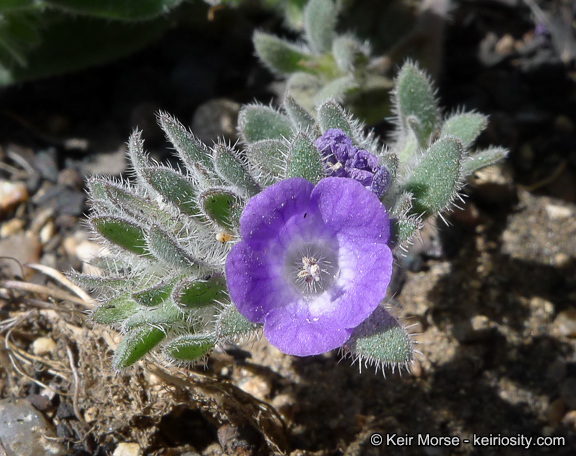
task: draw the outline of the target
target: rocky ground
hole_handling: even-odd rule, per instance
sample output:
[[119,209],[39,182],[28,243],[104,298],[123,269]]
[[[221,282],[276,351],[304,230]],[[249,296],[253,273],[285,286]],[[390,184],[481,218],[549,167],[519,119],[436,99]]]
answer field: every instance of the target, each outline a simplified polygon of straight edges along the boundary
[[[335,353],[305,359],[285,356],[262,340],[213,354],[205,364],[191,369],[170,367],[151,356],[126,373],[117,374],[110,369],[110,357],[118,336],[104,327],[94,327],[87,316],[91,298],[69,284],[60,272],[76,268],[98,248],[86,234],[84,178],[91,173],[123,174],[126,138],[136,125],[144,130],[147,148],[159,160],[169,156],[160,131],[153,123],[158,108],[173,112],[207,140],[217,132],[233,139],[237,107],[256,98],[268,103],[274,92],[274,81],[253,58],[250,41],[251,28],[273,18],[227,12],[203,30],[176,29],[142,53],[106,67],[5,89],[0,94],[0,455],[11,455],[12,440],[20,440],[19,455],[70,454],[79,455],[195,455],[288,453],[295,455],[445,455],[540,454],[571,455],[576,453],[576,99],[573,23],[560,20],[569,2],[537,2],[552,20],[544,32],[526,1],[456,2],[446,29],[443,68],[438,80],[439,95],[448,112],[462,106],[491,115],[491,125],[479,142],[507,146],[512,152],[505,165],[481,171],[467,187],[467,208],[449,215],[450,225],[432,224],[405,257],[399,257],[390,299],[391,310],[411,323],[419,352],[410,372],[375,372],[373,367],[353,365]],[[530,449],[496,440],[500,437],[532,438]],[[460,438],[459,446],[445,445],[434,445],[439,437]],[[17,421],[24,415],[33,425],[18,429]],[[383,122],[375,128],[385,137],[389,123]],[[536,438],[545,436],[547,445],[537,447]],[[474,436],[493,440],[474,444]]]

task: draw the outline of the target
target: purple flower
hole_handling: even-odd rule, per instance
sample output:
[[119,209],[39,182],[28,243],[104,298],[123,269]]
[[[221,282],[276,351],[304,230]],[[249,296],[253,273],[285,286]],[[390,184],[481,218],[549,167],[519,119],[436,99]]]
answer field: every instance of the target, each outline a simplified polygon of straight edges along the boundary
[[371,186],[374,175],[379,169],[377,157],[364,150],[359,149],[353,146],[351,139],[342,131],[338,129],[329,129],[320,137],[315,142],[315,146],[325,158],[332,177],[348,177],[358,181],[368,188]]
[[385,295],[392,271],[392,255],[388,245],[390,234],[390,225],[387,213],[377,196],[352,179],[324,178],[316,186],[301,178],[293,178],[278,182],[250,199],[242,214],[240,221],[241,241],[233,247],[226,260],[226,276],[230,297],[240,313],[249,321],[264,324],[264,334],[270,343],[285,353],[300,356],[320,354],[341,346],[348,340],[354,328],[361,324],[376,308]]

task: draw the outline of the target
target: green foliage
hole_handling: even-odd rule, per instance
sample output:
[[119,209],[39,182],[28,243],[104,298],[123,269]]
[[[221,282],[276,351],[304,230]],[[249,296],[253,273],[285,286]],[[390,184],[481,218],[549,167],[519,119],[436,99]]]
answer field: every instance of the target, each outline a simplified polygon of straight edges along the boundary
[[286,116],[269,107],[258,105],[247,105],[240,111],[238,122],[243,140],[247,143],[252,143],[263,140],[283,140],[291,136],[292,126],[290,119]]
[[0,0],[0,86],[84,68],[111,60],[134,52],[160,36],[170,25],[164,17],[168,11],[180,4],[182,0],[120,0],[103,2],[99,0]]
[[372,96],[382,91],[387,92],[392,86],[391,80],[382,74],[382,70],[375,59],[371,57],[369,48],[351,34],[337,34],[336,28],[340,2],[332,0],[309,0],[302,12],[303,44],[298,45],[263,32],[256,32],[253,37],[257,55],[266,66],[274,72],[287,77],[287,92],[311,114],[315,114],[315,109],[329,99],[342,101],[353,110],[357,108],[370,115],[369,122],[375,121],[388,114],[388,106],[381,103],[379,96],[374,99],[379,103],[368,109],[362,108],[358,101],[363,100],[365,104],[372,105]]
[[299,46],[289,43],[273,35],[262,32],[255,32],[253,39],[254,45],[257,53],[269,69],[280,74],[291,73],[299,71],[309,72],[313,72],[314,62],[314,56]]
[[[315,146],[316,139],[329,129],[340,129],[350,138],[354,146],[375,156],[381,169],[373,180],[381,179],[381,200],[388,210],[392,225],[391,248],[396,252],[404,247],[421,228],[427,218],[451,209],[468,175],[503,158],[507,151],[497,147],[475,152],[469,149],[486,125],[486,118],[480,114],[460,112],[442,119],[434,95],[434,90],[426,75],[414,63],[406,63],[401,69],[395,86],[396,127],[389,144],[385,145],[364,130],[364,125],[333,100],[321,103],[314,117],[290,94],[285,98],[283,112],[261,105],[248,105],[241,110],[238,127],[244,149],[240,151],[221,143],[208,147],[200,142],[180,122],[162,112],[158,119],[182,163],[182,170],[158,164],[148,159],[139,133],[135,132],[129,140],[128,154],[136,179],[131,184],[93,177],[89,183],[94,209],[89,221],[94,231],[107,245],[110,252],[93,264],[101,269],[101,276],[72,274],[74,281],[100,293],[100,302],[93,314],[94,321],[121,329],[125,335],[113,360],[118,369],[128,367],[157,346],[168,361],[194,362],[225,342],[251,338],[260,327],[241,316],[230,301],[225,280],[224,264],[231,247],[238,240],[239,220],[248,199],[281,179],[300,176],[315,184],[332,172]],[[413,355],[412,342],[403,325],[379,308],[369,319],[357,328],[342,350],[361,364],[407,366]],[[349,65],[342,49],[341,66]]]
[[302,177],[315,184],[321,180],[325,175],[324,167],[322,159],[311,138],[304,133],[299,133],[294,139],[290,147],[287,162],[287,170],[286,177]]
[[409,364],[412,360],[414,351],[411,339],[405,328],[400,323],[381,307],[375,310],[371,316],[355,329],[351,337],[342,349],[345,355],[351,356],[361,365],[376,365],[376,369],[388,366],[403,368],[407,369]]
[[152,326],[144,326],[131,332],[124,337],[117,348],[113,358],[113,365],[118,369],[123,369],[132,365],[144,356],[161,342],[166,337],[166,333],[162,329]]
[[410,131],[414,134],[420,147],[427,147],[429,139],[437,124],[439,115],[433,89],[425,73],[412,63],[408,62],[402,68],[397,79],[395,87],[395,106],[401,130],[406,133]]
[[194,335],[181,336],[173,340],[166,345],[164,352],[168,359],[175,361],[194,362],[211,351],[216,342],[214,336],[198,335]]
[[182,0],[116,0],[112,1],[92,0],[42,0],[48,6],[72,13],[126,21],[150,19],[160,15],[164,14],[169,10],[177,6]]
[[214,189],[205,190],[199,197],[202,210],[206,217],[217,225],[225,230],[235,231],[239,224],[239,220],[244,204],[243,198],[238,194],[233,191],[225,189]]
[[95,231],[110,242],[129,251],[138,255],[147,255],[145,241],[146,235],[145,230],[135,223],[121,217],[109,216],[100,216],[98,217],[93,217],[90,222]]
[[182,281],[174,291],[173,298],[174,302],[181,306],[192,308],[200,308],[211,304],[215,302],[225,302],[227,291],[225,281],[222,276],[215,276],[208,280],[200,281]]
[[405,189],[413,195],[413,213],[420,214],[432,215],[447,209],[461,186],[461,164],[463,157],[463,150],[461,142],[451,135],[440,139],[432,144],[418,163],[405,184]]
[[309,0],[304,9],[304,30],[306,38],[313,52],[321,54],[330,50],[335,32],[334,30],[336,25],[337,13],[336,7],[332,0]]

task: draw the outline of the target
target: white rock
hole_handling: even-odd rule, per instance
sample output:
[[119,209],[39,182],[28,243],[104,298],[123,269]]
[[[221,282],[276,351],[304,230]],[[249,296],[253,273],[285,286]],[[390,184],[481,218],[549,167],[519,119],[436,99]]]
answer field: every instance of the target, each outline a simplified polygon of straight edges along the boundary
[[114,452],[113,451],[113,456],[142,456],[142,451],[137,443],[120,443],[116,448]]
[[32,349],[33,353],[37,356],[45,356],[55,351],[56,349],[56,344],[54,340],[48,337],[41,337],[37,339],[32,343]]

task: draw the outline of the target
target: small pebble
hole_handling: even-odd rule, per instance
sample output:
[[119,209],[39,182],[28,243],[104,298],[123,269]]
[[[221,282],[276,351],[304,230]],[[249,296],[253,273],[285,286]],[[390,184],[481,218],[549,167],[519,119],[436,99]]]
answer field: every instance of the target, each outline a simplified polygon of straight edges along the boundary
[[258,376],[254,376],[252,377],[248,377],[240,382],[239,387],[244,391],[261,400],[266,399],[269,395],[271,391],[271,386],[268,380]]
[[113,452],[113,456],[142,456],[142,451],[140,447],[137,443],[120,443]]
[[572,307],[559,313],[553,323],[553,331],[562,336],[572,337],[576,337],[576,308]]
[[576,410],[570,410],[565,414],[563,419],[562,422],[567,425],[573,427],[571,428],[576,429]]
[[99,413],[98,408],[94,406],[92,406],[87,409],[84,413],[84,418],[87,423],[91,423],[96,421],[97,418]]
[[68,453],[57,439],[56,434],[52,426],[46,419],[43,414],[34,408],[26,399],[2,399],[0,403],[0,438],[6,455],[11,456],[62,456]]
[[54,236],[56,233],[56,228],[53,221],[49,220],[41,229],[39,234],[40,240],[42,244],[43,245],[47,244]]
[[37,356],[45,356],[52,353],[56,350],[57,346],[54,340],[48,337],[41,337],[37,339],[32,343],[32,349],[33,353]]
[[545,205],[545,210],[549,218],[552,220],[558,221],[572,217],[573,211],[569,207],[552,204]]
[[[13,258],[17,261],[2,261],[6,265],[7,271],[12,277],[19,277],[23,274],[20,265],[28,263],[39,263],[42,250],[42,246],[38,237],[31,233],[27,233],[0,240],[0,257],[6,257]],[[32,275],[34,271],[24,267],[24,279]]]
[[26,187],[22,182],[13,182],[2,180],[0,180],[0,217],[4,217],[6,213],[13,209],[17,205],[28,200],[28,195]]
[[20,233],[23,229],[25,225],[25,221],[22,219],[12,218],[4,223],[0,229],[0,238],[4,238]]

